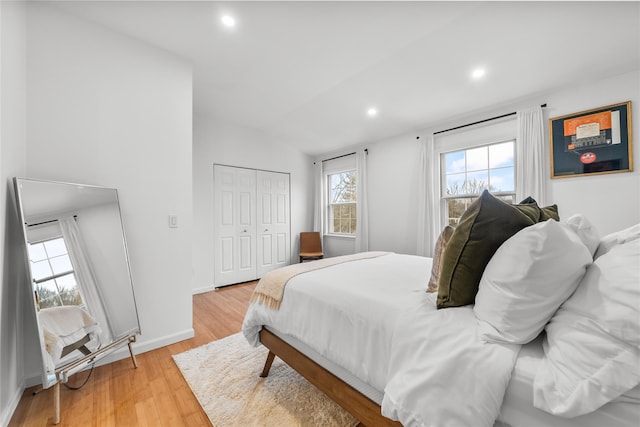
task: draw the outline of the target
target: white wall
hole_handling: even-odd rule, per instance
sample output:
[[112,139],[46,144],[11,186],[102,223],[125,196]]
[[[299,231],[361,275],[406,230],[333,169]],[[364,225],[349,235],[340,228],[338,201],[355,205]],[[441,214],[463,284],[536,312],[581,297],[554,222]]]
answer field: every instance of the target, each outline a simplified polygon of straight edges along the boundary
[[[368,149],[370,250],[383,250],[412,254],[416,254],[417,188],[420,149],[417,136],[424,138],[428,133],[545,103],[549,105],[543,110],[545,118],[545,134],[548,142],[548,118],[632,100],[632,118],[636,144],[640,144],[638,135],[640,127],[640,71],[636,71],[589,83],[544,94],[539,94],[530,99],[478,112],[471,116],[458,118],[438,127],[411,133],[365,145]],[[558,203],[561,218],[566,218],[576,213],[583,213],[597,228],[602,235],[640,222],[640,149],[636,148],[633,155],[635,171],[594,176],[557,179],[552,180],[546,170],[549,204]],[[325,238],[325,251],[329,257],[353,252],[353,241]],[[332,157],[328,154],[319,158]]]
[[[369,250],[380,250],[413,254],[416,250],[417,240],[415,226],[417,219],[417,178],[419,174],[419,145],[416,139],[417,133],[412,133],[357,147],[368,149],[367,159],[369,207]],[[323,240],[325,256],[331,257],[354,253],[356,240],[352,237],[325,235]],[[329,158],[343,153],[335,153],[317,157],[317,160]],[[346,154],[355,150],[345,150]]]
[[381,250],[402,253],[415,254],[417,245],[416,227],[417,223],[417,198],[419,170],[420,164],[419,158],[420,152],[419,143],[416,138],[417,134],[412,133],[369,146],[368,162],[369,226],[370,250]]
[[7,425],[20,399],[24,386],[22,372],[24,363],[34,363],[34,353],[29,354],[22,351],[23,342],[33,346],[36,342],[35,336],[24,336],[23,330],[36,327],[33,319],[23,322],[29,296],[27,284],[23,271],[12,266],[24,266],[19,223],[12,190],[12,177],[25,173],[26,111],[25,91],[26,83],[26,58],[25,54],[26,32],[25,6],[21,3],[0,2],[0,216],[0,388],[0,425]]
[[292,260],[296,262],[299,249],[299,232],[311,230],[313,219],[313,187],[312,180],[313,162],[310,157],[278,141],[266,138],[262,133],[230,124],[218,122],[208,117],[195,116],[194,124],[193,168],[194,220],[193,252],[194,278],[194,292],[202,292],[213,289],[214,278],[213,209],[213,163],[218,164],[291,173],[291,212]]
[[[190,65],[169,53],[67,14],[45,3],[30,3],[27,7],[27,131],[26,176],[34,178],[99,185],[118,189],[129,252],[142,334],[135,346],[138,352],[162,346],[192,336],[192,267],[191,262],[192,198],[192,73]],[[179,217],[179,228],[167,228],[170,213]],[[40,366],[27,366],[25,376],[37,376]]]

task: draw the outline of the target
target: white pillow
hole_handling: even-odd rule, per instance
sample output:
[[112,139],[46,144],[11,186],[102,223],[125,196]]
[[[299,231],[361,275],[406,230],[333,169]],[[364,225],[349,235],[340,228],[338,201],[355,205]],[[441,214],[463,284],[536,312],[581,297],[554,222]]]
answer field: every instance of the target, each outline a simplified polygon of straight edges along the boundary
[[627,228],[607,235],[602,238],[593,259],[595,259],[605,254],[615,246],[621,244],[640,238],[640,223]]
[[536,338],[562,303],[573,293],[592,261],[590,252],[577,235],[568,227],[562,225],[553,219],[524,228],[501,245],[487,265],[480,282],[475,301],[474,311],[479,322],[479,336],[481,340],[489,342],[503,342],[517,344],[524,344]]
[[640,383],[640,239],[615,246],[606,254],[598,258],[588,269],[586,275],[574,294],[562,305],[546,328],[547,336],[543,344],[545,354],[534,381],[534,406],[556,415],[573,417],[591,412],[631,389]]
[[600,236],[596,229],[584,215],[580,214],[576,214],[571,216],[561,223],[569,227],[574,231],[589,250],[592,257],[595,253],[600,243]]

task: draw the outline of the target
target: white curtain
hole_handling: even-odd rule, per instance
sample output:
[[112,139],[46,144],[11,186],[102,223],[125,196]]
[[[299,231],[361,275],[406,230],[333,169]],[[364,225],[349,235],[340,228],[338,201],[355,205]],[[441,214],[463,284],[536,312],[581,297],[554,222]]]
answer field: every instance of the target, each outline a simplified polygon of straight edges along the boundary
[[367,188],[368,184],[367,171],[367,150],[362,150],[356,151],[356,190],[357,198],[356,223],[355,252],[365,252],[369,250],[369,235],[368,212],[368,192]]
[[542,108],[538,106],[531,109],[517,112],[517,136],[516,145],[517,149],[516,164],[516,203],[531,195],[541,207],[547,203],[546,186],[546,170],[545,143]]
[[314,216],[313,231],[320,232],[321,236],[324,234],[324,193],[324,188],[323,165],[322,161],[319,160],[314,163]]
[[417,255],[430,257],[433,256],[433,248],[439,232],[440,226],[440,213],[438,195],[439,178],[438,175],[438,160],[436,157],[433,134],[430,134],[420,142],[420,165],[417,200],[418,204],[417,245]]
[[102,331],[102,342],[104,343],[112,341],[112,329],[101,298],[99,288],[93,271],[90,262],[86,256],[86,252],[80,230],[73,216],[59,219],[64,240],[74,269],[75,277],[85,303],[90,313],[98,323]]

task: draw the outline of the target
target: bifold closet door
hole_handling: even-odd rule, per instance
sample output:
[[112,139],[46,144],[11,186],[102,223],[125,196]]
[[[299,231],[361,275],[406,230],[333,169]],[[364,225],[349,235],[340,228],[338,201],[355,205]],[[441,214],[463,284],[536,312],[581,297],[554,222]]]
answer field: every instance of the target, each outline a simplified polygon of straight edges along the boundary
[[214,286],[220,286],[257,279],[256,251],[256,170],[214,165]]
[[289,264],[291,258],[290,251],[290,175],[285,173],[270,172],[257,170],[257,273],[260,278],[268,272],[275,269]]

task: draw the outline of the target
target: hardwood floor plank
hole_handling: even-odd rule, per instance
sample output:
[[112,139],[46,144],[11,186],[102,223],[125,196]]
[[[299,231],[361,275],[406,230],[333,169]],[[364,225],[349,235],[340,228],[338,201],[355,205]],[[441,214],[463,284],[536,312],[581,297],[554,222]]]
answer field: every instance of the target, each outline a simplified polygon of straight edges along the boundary
[[[125,359],[95,368],[87,384],[80,390],[70,390],[61,386],[61,421],[59,426],[82,427],[159,426],[184,427],[209,426],[210,422],[172,359],[174,355],[239,332],[251,295],[257,282],[251,282],[193,296],[193,327],[196,335],[190,339],[138,355],[138,368],[134,369],[130,359]],[[46,389],[33,396],[33,388],[25,391],[8,427],[21,426],[40,427],[53,425],[53,389]],[[88,372],[82,372],[71,377],[70,384],[79,385],[84,381]]]
[[155,402],[151,399],[136,402],[135,406],[137,423],[138,427],[153,427],[161,425],[161,417],[158,415]]

